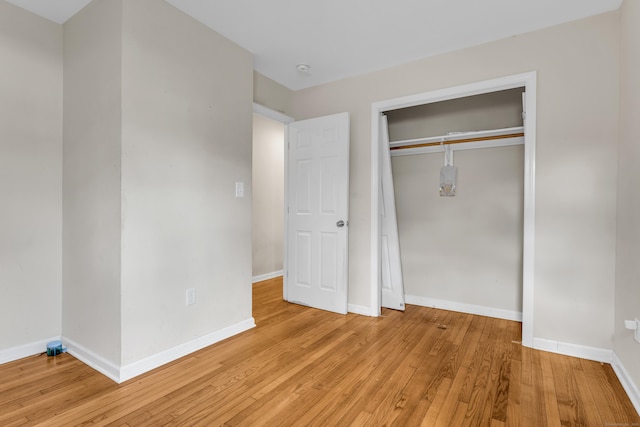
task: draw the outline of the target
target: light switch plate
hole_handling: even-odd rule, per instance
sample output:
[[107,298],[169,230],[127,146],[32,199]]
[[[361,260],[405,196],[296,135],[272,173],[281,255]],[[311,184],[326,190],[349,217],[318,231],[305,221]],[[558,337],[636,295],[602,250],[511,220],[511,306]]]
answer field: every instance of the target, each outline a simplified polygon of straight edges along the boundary
[[244,183],[242,182],[236,182],[235,185],[235,197],[239,198],[243,198],[244,196]]

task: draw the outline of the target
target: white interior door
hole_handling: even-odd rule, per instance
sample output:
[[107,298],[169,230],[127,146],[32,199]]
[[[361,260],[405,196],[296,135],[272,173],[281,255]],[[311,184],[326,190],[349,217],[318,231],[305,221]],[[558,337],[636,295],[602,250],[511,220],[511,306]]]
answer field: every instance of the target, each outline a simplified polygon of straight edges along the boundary
[[382,184],[380,188],[381,238],[381,306],[398,310],[404,310],[405,306],[403,281],[396,211],[391,162],[387,117],[383,116],[380,121],[381,153],[381,176]]
[[295,122],[288,125],[287,198],[287,257],[285,277],[285,297],[288,301],[343,314],[347,313],[348,265],[348,213],[349,191],[349,113],[343,113],[334,115]]

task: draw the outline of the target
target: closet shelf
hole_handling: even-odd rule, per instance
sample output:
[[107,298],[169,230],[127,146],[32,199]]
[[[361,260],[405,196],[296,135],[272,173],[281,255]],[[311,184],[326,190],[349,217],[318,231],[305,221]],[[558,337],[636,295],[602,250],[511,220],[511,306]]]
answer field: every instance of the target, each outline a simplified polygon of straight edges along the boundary
[[524,136],[524,126],[489,130],[463,132],[451,132],[446,135],[390,142],[388,147],[392,150],[437,146],[442,145],[485,141],[499,139],[517,138]]

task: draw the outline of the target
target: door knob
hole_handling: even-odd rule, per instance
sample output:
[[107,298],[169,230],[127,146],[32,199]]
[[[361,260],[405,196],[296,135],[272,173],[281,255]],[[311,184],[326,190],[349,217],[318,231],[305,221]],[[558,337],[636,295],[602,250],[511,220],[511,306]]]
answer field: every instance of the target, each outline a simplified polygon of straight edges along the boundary
[[337,227],[339,227],[340,228],[344,226],[345,224],[346,223],[342,220],[340,220],[336,223]]

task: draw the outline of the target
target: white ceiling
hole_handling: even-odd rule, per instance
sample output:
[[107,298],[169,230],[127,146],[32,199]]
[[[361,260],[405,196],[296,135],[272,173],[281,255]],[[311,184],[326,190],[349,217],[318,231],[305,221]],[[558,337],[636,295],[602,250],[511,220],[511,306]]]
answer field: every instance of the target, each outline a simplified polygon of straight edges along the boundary
[[[290,88],[296,90],[442,53],[491,41],[582,18],[618,8],[623,0],[314,0],[164,0],[255,54],[255,70]],[[5,0],[58,23],[63,23],[91,0]],[[309,64],[311,68],[309,74],[296,71],[296,64]]]

